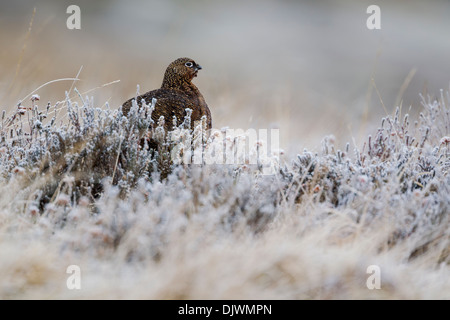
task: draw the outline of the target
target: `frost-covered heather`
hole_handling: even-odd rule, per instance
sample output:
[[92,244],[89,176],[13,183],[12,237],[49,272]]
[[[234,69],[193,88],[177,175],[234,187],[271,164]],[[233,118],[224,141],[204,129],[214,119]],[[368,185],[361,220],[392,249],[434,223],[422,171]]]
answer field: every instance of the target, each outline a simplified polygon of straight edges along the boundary
[[[424,109],[417,122],[399,113],[382,119],[380,127],[361,147],[348,145],[344,150],[336,150],[332,135],[324,139],[321,153],[302,152],[296,157],[282,161],[275,175],[263,175],[254,167],[243,165],[171,166],[167,153],[171,145],[162,141],[161,127],[149,131],[151,106],[133,110],[129,119],[122,117],[120,111],[96,109],[87,97],[79,105],[69,100],[42,108],[37,106],[38,98],[34,96],[29,106],[19,105],[15,114],[2,116],[0,155],[0,298],[54,298],[247,299],[324,299],[343,298],[450,299],[450,223],[450,118],[449,97],[443,93],[438,100],[423,100]],[[73,263],[81,268],[81,290],[68,290],[66,268]],[[381,290],[368,290],[366,268],[377,264],[381,269]],[[149,152],[145,140],[150,135],[159,142],[158,153]],[[206,148],[220,141],[208,142]]]

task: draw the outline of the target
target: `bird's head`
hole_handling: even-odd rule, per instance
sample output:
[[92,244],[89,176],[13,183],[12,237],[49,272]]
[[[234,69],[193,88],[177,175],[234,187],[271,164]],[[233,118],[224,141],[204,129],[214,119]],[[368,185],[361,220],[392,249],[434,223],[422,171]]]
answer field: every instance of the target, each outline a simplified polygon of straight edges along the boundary
[[198,72],[202,67],[193,60],[189,58],[179,58],[171,63],[168,67],[166,71],[166,76],[169,76],[186,80],[190,82],[193,78],[197,76]]

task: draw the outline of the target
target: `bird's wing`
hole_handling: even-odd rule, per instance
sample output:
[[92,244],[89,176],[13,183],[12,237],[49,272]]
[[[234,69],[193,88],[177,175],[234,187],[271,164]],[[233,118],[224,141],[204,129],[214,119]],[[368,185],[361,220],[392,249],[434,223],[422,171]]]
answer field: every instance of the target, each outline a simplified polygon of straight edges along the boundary
[[147,104],[151,104],[153,98],[157,99],[156,103],[155,108],[152,113],[152,118],[157,124],[159,119],[163,115],[165,122],[165,129],[172,129],[173,117],[175,116],[177,119],[177,126],[183,122],[186,115],[186,108],[194,109],[194,105],[192,101],[186,95],[175,90],[161,89],[157,89],[159,90],[154,90],[147,93],[138,97],[138,105],[141,105],[142,98]]
[[193,109],[193,105],[187,98],[173,97],[164,97],[160,98],[156,98],[157,100],[155,107],[155,109],[152,114],[152,118],[156,123],[162,115],[165,119],[166,127],[172,128],[173,119],[175,116],[177,120],[176,124],[179,125],[183,122],[186,115],[186,109],[188,108]]

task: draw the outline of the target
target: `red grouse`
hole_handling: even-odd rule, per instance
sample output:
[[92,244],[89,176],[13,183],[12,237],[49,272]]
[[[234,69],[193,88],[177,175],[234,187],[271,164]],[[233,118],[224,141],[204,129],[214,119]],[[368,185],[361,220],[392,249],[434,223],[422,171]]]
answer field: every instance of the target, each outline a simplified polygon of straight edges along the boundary
[[153,90],[139,96],[130,99],[123,103],[122,110],[124,115],[127,116],[132,105],[132,102],[135,98],[137,103],[140,107],[142,99],[148,104],[151,104],[153,98],[157,99],[154,111],[151,116],[154,122],[157,123],[160,117],[164,115],[166,132],[173,129],[173,117],[177,118],[177,125],[181,124],[184,120],[187,108],[192,109],[191,122],[191,129],[193,129],[196,122],[201,120],[202,116],[206,116],[206,129],[209,130],[212,126],[211,114],[203,96],[198,89],[192,82],[193,78],[197,76],[198,71],[203,68],[193,60],[189,58],[180,58],[170,63],[165,72],[164,78],[160,89]]

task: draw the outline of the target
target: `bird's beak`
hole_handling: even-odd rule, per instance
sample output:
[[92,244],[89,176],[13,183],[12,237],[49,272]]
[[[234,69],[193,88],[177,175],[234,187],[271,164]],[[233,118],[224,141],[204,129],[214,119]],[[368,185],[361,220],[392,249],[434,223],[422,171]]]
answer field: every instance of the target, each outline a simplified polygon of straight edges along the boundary
[[202,69],[201,65],[197,64],[195,68],[195,71],[201,70]]

